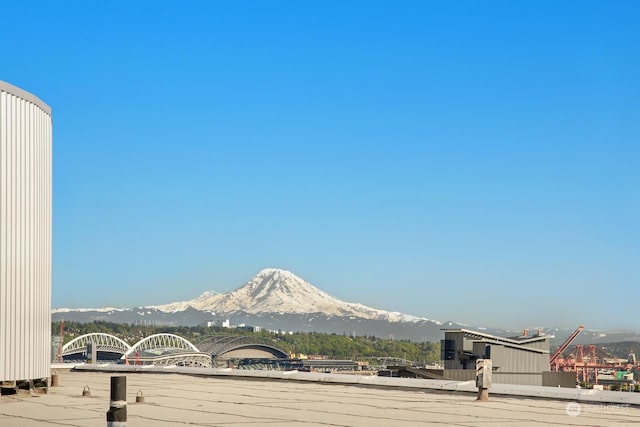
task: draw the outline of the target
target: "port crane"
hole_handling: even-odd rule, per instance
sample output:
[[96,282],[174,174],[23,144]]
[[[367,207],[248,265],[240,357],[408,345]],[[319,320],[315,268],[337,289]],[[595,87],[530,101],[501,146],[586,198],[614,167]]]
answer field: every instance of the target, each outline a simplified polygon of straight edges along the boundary
[[597,385],[599,375],[611,375],[620,370],[629,371],[635,368],[631,355],[628,360],[622,361],[604,352],[597,349],[597,346],[592,344],[587,346],[579,344],[575,346],[574,352],[565,358],[561,355],[567,349],[580,333],[584,330],[584,326],[580,325],[563,343],[553,354],[550,359],[551,370],[556,371],[560,371],[575,372],[577,381],[587,382],[591,381]]
[[550,362],[551,369],[557,371],[559,367],[558,360],[562,354],[571,344],[584,329],[584,325],[580,325],[560,346],[554,353],[551,357]]

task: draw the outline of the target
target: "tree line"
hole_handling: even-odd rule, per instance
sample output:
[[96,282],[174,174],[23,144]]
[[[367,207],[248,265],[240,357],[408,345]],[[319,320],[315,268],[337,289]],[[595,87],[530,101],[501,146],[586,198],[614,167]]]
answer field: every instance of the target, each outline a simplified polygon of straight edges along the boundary
[[[370,361],[379,358],[399,358],[421,363],[437,363],[440,359],[440,343],[416,342],[408,340],[396,340],[379,338],[374,336],[354,336],[311,332],[287,333],[275,333],[263,330],[256,332],[240,328],[224,328],[216,326],[162,326],[127,324],[99,321],[83,323],[69,321],[64,323],[63,342],[66,343],[78,336],[90,333],[107,333],[122,339],[131,345],[148,336],[160,333],[169,333],[178,335],[196,344],[207,336],[216,335],[241,335],[248,336],[260,343],[267,343],[295,355],[301,354],[315,356],[323,356],[333,359],[363,360]],[[60,322],[52,322],[52,334],[58,335],[60,331]]]

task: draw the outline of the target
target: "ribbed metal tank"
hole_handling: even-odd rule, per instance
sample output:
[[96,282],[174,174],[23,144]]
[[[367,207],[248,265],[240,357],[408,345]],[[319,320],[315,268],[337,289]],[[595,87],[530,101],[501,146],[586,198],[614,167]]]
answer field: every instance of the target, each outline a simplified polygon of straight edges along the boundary
[[52,121],[50,108],[35,96],[6,82],[0,81],[0,381],[18,381],[45,378],[49,376],[51,356],[51,286],[52,234]]

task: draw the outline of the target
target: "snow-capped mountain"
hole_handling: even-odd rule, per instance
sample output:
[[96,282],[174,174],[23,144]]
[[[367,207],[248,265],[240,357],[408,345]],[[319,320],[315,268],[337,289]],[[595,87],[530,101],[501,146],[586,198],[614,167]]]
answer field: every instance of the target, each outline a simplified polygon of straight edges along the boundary
[[429,319],[415,317],[396,312],[390,312],[373,308],[357,303],[345,302],[334,297],[319,289],[303,279],[288,271],[274,268],[268,268],[261,271],[252,279],[240,288],[225,294],[206,292],[196,299],[191,301],[167,304],[152,307],[164,312],[175,312],[182,311],[190,307],[197,310],[212,312],[218,314],[227,314],[241,312],[252,314],[265,314],[269,313],[286,314],[320,314],[328,316],[354,317],[364,319],[386,320],[392,322],[405,322],[428,321]]
[[[213,322],[219,324],[228,319],[232,325],[244,324],[258,326],[271,330],[349,334],[364,335],[421,341],[437,341],[441,338],[443,323],[410,315],[373,308],[357,303],[345,302],[330,295],[288,271],[272,268],[261,270],[252,280],[235,290],[227,293],[207,291],[195,299],[156,306],[137,307],[126,309],[52,309],[52,321],[62,320],[83,322],[102,321],[151,325],[183,326],[194,326]],[[455,323],[449,323],[447,327],[452,327]]]
[[[64,319],[68,321],[89,322],[98,320],[119,323],[177,326],[194,326],[213,322],[219,324],[229,319],[232,325],[247,324],[274,330],[365,335],[419,341],[439,341],[443,336],[442,328],[468,328],[498,335],[511,336],[518,333],[459,324],[454,322],[442,322],[368,307],[361,304],[342,301],[328,294],[290,272],[279,269],[269,268],[263,270],[241,287],[229,293],[205,292],[196,299],[157,306],[126,308],[69,309],[63,308],[52,310],[52,321]],[[635,334],[597,331],[584,331],[575,343],[596,343],[620,341],[640,341],[640,335]],[[547,333],[556,336],[552,345],[559,345],[572,330],[544,329]]]

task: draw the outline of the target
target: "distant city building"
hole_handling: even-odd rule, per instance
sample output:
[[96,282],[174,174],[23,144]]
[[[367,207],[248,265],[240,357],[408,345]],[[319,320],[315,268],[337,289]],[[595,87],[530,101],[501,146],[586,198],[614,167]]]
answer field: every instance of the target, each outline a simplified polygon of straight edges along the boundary
[[58,350],[58,348],[62,348],[63,341],[63,337],[59,335],[55,335],[51,337],[51,362],[57,362],[58,360],[57,356]]
[[0,381],[24,381],[37,380],[49,377],[51,357],[51,308],[52,213],[52,121],[50,108],[37,97],[8,83],[0,81],[0,348]]
[[244,323],[241,323],[237,325],[232,325],[229,319],[221,320],[217,320],[207,321],[206,324],[207,327],[217,327],[228,328],[239,329],[254,332],[258,332],[262,331],[262,327],[253,325],[248,325]]

